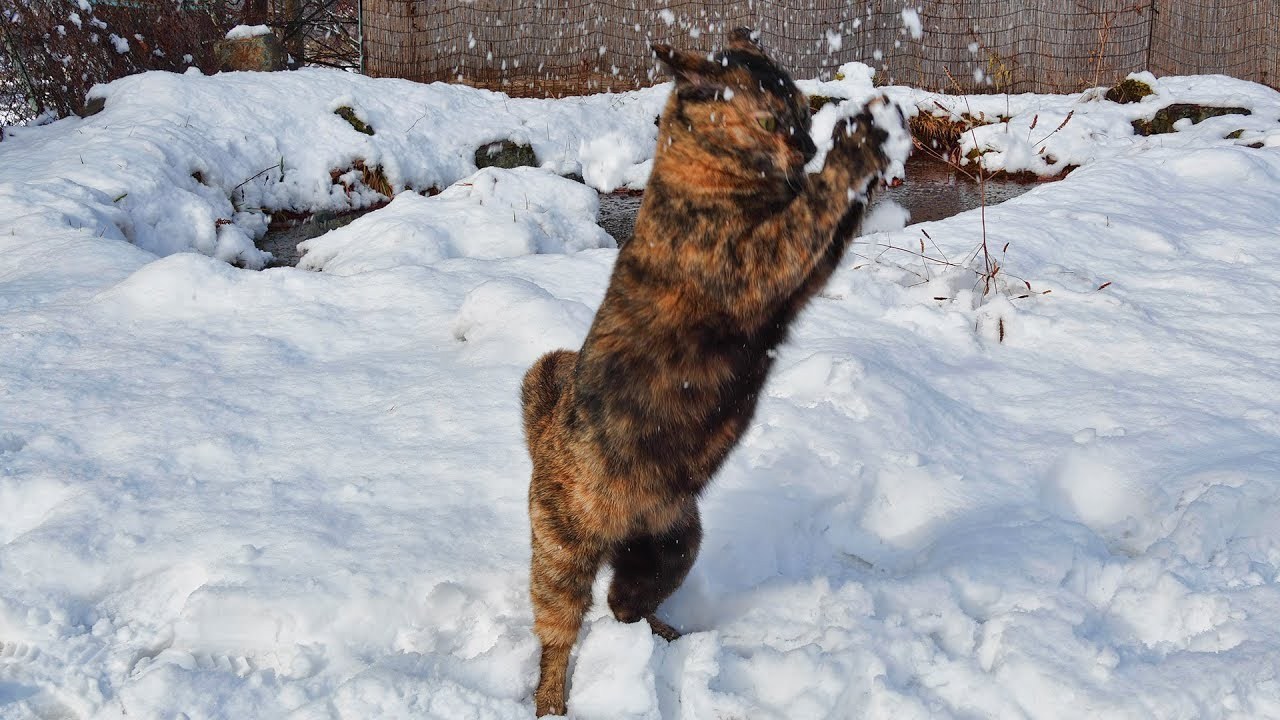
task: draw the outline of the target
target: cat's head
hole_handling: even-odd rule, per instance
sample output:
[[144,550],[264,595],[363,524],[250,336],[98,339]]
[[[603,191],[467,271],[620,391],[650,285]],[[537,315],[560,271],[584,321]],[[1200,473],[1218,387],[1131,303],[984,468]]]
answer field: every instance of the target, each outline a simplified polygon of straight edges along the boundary
[[770,59],[755,41],[751,30],[741,29],[731,32],[725,50],[712,54],[675,50],[666,45],[656,44],[651,47],[675,77],[675,88],[662,120],[667,138],[659,143],[695,143],[709,162],[719,161],[746,176],[786,182],[796,179],[817,150],[810,136],[810,113],[807,98],[798,90],[788,73]]

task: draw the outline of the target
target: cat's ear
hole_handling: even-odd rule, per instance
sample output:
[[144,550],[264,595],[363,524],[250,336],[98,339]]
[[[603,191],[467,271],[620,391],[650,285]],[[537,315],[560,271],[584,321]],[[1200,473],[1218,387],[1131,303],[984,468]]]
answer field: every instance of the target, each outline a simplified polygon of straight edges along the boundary
[[728,39],[728,48],[734,50],[764,55],[764,50],[759,41],[760,36],[760,32],[746,27],[740,27],[730,32]]
[[704,54],[687,51],[678,51],[665,44],[655,43],[650,46],[656,56],[671,72],[679,84],[685,84],[697,87],[719,87],[720,83],[715,77],[721,69],[720,65],[709,60]]

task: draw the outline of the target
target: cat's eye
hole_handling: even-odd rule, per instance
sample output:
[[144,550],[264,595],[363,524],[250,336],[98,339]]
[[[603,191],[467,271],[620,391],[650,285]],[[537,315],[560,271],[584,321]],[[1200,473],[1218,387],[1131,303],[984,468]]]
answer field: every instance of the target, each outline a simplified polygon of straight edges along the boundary
[[761,128],[768,132],[774,132],[777,128],[777,121],[775,117],[771,116],[762,116],[757,118],[757,121]]

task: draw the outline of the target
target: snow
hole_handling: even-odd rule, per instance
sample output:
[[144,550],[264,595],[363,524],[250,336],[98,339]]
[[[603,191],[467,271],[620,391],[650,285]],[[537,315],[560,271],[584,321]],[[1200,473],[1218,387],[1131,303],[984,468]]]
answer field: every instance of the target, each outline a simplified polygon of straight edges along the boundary
[[[311,69],[263,78],[247,72],[201,76],[194,68],[184,75],[157,72],[132,76],[93,89],[89,95],[106,99],[105,110],[91,118],[68,118],[53,125],[52,133],[24,140],[21,128],[6,132],[6,164],[29,184],[70,183],[115,199],[109,211],[124,209],[127,219],[117,231],[137,245],[160,256],[191,249],[249,267],[262,267],[269,259],[249,242],[266,232],[268,212],[280,210],[338,210],[367,207],[386,199],[368,187],[335,183],[332,172],[345,176],[358,162],[369,168],[380,167],[394,191],[443,189],[475,172],[474,148],[503,139],[530,144],[545,168],[564,175],[584,173],[580,152],[602,138],[630,137],[619,149],[653,146],[657,133],[652,120],[661,112],[667,88],[556,101],[513,99],[460,86],[426,85]],[[372,137],[357,131],[334,112],[346,105],[376,132]],[[622,178],[643,177],[627,167]],[[77,166],[69,178],[63,168]]]
[[838,52],[841,48],[843,44],[843,39],[841,33],[837,30],[829,29],[824,31],[824,37],[828,53]]
[[230,40],[246,39],[263,35],[271,34],[271,30],[269,26],[265,25],[256,25],[252,26],[246,25],[236,25],[229,30],[225,36],[225,39]]
[[[666,88],[561,101],[516,100],[480,91],[308,70],[285,74],[144,74],[101,87],[102,114],[7,131],[0,155],[0,717],[529,718],[538,658],[527,594],[527,472],[516,393],[522,372],[540,352],[582,342],[617,253],[592,225],[596,197],[560,174],[580,173],[599,186],[641,184]],[[660,613],[688,634],[672,644],[610,619],[602,576],[571,670],[570,716],[582,718],[1280,717],[1280,280],[1279,95],[1263,87],[1219,77],[1158,78],[1155,96],[1130,106],[1082,96],[945,97],[905,88],[875,88],[852,66],[839,81],[802,85],[837,99],[824,123],[878,91],[913,112],[949,109],[1011,120],[973,131],[985,165],[1045,172],[1068,162],[1079,170],[993,208],[906,228],[901,212],[883,208],[782,349],[753,424],[702,502],[706,541],[689,579]],[[335,185],[330,174],[359,161],[381,167],[397,193],[389,205],[305,245],[304,268],[251,269],[267,209],[335,210],[383,202],[373,189]],[[1134,137],[1128,123],[1172,102],[1225,102],[1254,110],[1149,138]],[[532,143],[543,168],[475,171],[474,149],[502,138]],[[983,236],[1003,269],[989,295],[975,276]],[[332,113],[346,103],[377,131],[364,136]]]
[[904,8],[900,13],[903,24],[903,28],[911,35],[912,39],[918,40],[923,37],[923,27],[918,8]]
[[[1280,132],[1275,121],[1280,115],[1280,96],[1243,87],[1240,81],[1224,76],[1165,77],[1158,80],[1147,72],[1130,76],[1148,83],[1155,92],[1139,102],[1120,106],[1102,99],[1102,88],[1075,96],[1018,95],[969,98],[969,106],[950,104],[951,111],[985,116],[992,124],[977,127],[962,137],[962,152],[981,151],[981,163],[987,170],[1028,171],[1047,176],[1109,156],[1121,156],[1149,148],[1185,148],[1191,151],[1205,146],[1244,145],[1260,142],[1269,147],[1280,145]],[[1132,120],[1150,119],[1158,109],[1177,102],[1223,107],[1245,106],[1253,115],[1233,115],[1210,118],[1201,123],[1179,127],[1179,132],[1142,138],[1133,137]],[[1225,137],[1237,130],[1243,131],[1237,140]],[[1000,115],[1010,115],[1009,122],[997,122]]]
[[[581,143],[578,154],[584,182],[602,192],[611,192],[620,187],[643,188],[652,166],[653,141],[639,142],[634,138],[620,132],[613,132]],[[733,93],[727,88],[725,93]]]
[[615,247],[613,239],[595,223],[599,207],[597,193],[584,185],[531,168],[508,170],[487,168],[434,197],[423,197],[409,190],[401,193],[385,208],[359,218],[347,226],[302,243],[301,268],[351,274],[406,265],[427,265],[451,257],[505,258],[542,252],[571,252],[590,248]]

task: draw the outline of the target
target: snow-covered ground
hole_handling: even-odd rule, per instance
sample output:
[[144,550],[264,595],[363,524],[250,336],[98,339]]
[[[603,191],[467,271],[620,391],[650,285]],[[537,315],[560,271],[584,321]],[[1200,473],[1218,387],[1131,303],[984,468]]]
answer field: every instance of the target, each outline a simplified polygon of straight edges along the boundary
[[[665,88],[560,101],[515,100],[479,91],[307,70],[273,75],[137,75],[101,88],[102,114],[5,132],[0,168],[0,718],[530,718],[537,666],[527,591],[527,472],[516,398],[521,372],[542,352],[581,343],[617,252],[593,225],[594,195],[553,173],[580,174],[596,187],[643,184]],[[1280,94],[1226,77],[1160,78],[1155,96],[1124,106],[1085,96],[941,97],[898,87],[887,91],[901,103],[1012,118],[971,135],[990,167],[1052,172],[1061,162],[1080,169],[995,208],[862,238],[784,348],[754,424],[703,501],[707,541],[689,580],[662,612],[688,635],[669,645],[594,608],[575,656],[569,710],[577,718],[1280,718],[1280,116]],[[407,193],[348,227],[308,243],[305,267],[252,271],[267,259],[252,246],[269,210],[330,210],[373,203],[377,194],[357,182],[356,160]],[[1253,115],[1214,118],[1171,135],[1135,138],[1128,123],[1174,101],[1245,105]],[[476,147],[507,138],[532,144],[546,169],[473,173]],[[1005,266],[986,297],[971,268],[985,227],[988,248]],[[866,97],[871,85],[851,67],[843,82],[805,86],[827,95]],[[333,112],[350,106],[376,133],[361,134]]]

